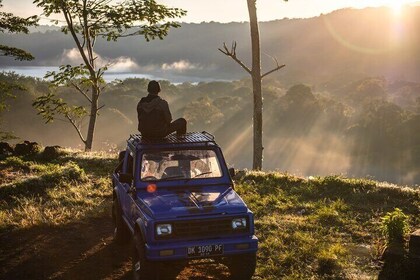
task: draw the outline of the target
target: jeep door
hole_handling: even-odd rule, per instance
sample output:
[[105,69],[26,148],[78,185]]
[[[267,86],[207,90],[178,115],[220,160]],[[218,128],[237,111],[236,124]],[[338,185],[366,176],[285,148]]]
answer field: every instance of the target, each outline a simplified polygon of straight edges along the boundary
[[[118,189],[121,207],[124,215],[129,222],[130,219],[130,212],[131,198],[130,200],[131,193],[131,189],[133,185],[133,182],[129,183],[121,183],[119,188]],[[132,154],[127,148],[127,152],[126,152],[124,164],[122,169],[122,173],[127,174],[131,174],[132,178],[134,178],[134,159]]]

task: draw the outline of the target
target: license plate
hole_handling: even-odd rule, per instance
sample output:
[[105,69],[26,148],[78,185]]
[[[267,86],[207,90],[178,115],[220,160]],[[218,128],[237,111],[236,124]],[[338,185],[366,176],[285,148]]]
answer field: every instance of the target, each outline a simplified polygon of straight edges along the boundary
[[223,254],[224,250],[224,249],[223,245],[219,244],[214,244],[212,245],[192,246],[187,248],[187,256],[191,258],[194,257],[199,257],[214,256]]

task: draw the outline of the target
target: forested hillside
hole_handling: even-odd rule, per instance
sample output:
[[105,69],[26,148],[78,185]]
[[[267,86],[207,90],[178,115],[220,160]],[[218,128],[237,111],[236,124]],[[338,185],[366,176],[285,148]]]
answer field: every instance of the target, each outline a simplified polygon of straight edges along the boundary
[[[405,184],[418,184],[420,180],[420,84],[402,81],[392,82],[382,78],[369,77],[353,80],[344,77],[322,84],[309,86],[301,84],[286,86],[279,80],[266,80],[263,85],[264,105],[264,169],[269,170],[279,170],[307,176],[314,175],[345,174],[349,176],[372,176],[376,179]],[[214,134],[224,151],[228,163],[237,168],[249,168],[252,156],[252,101],[250,80],[239,80],[234,82],[187,83],[175,85],[162,80],[162,96],[168,100],[174,118],[185,117],[189,124],[188,131],[208,131]],[[9,110],[1,114],[3,130],[12,132],[22,140],[38,141],[43,145],[59,145],[69,147],[83,147],[76,133],[69,123],[58,120],[47,126],[31,105],[36,97],[49,91],[48,82],[7,74],[0,74],[0,80],[14,81],[25,87],[27,91],[15,91],[16,98],[8,100]],[[100,105],[104,105],[100,112],[93,149],[115,150],[123,147],[129,134],[137,132],[136,104],[145,95],[148,81],[144,79],[128,79],[120,83],[107,85]],[[84,99],[69,88],[58,88],[58,94],[75,105],[86,105]]]
[[[273,65],[272,57],[277,57],[278,61],[287,65],[286,69],[274,74],[289,86],[302,81],[313,84],[321,83],[342,75],[352,78],[362,78],[366,76],[383,76],[390,79],[405,79],[419,82],[420,40],[418,29],[420,25],[420,7],[412,7],[406,10],[403,17],[398,18],[388,8],[348,9],[336,11],[330,14],[308,19],[285,19],[260,23],[263,70],[271,69]],[[217,50],[225,41],[229,46],[232,41],[237,41],[237,56],[249,66],[250,58],[250,39],[248,23],[230,23],[226,24],[211,22],[198,24],[182,24],[182,27],[171,31],[164,41],[159,40],[148,42],[135,38],[126,38],[116,43],[98,40],[96,50],[101,60],[116,62],[115,71],[131,71],[163,77],[167,79],[176,75],[227,80],[242,78],[247,75],[240,67],[228,59]],[[73,50],[71,38],[56,30],[42,33],[37,32],[26,35],[0,34],[0,40],[6,44],[27,49],[36,57],[35,61],[23,64],[7,58],[0,57],[0,65],[30,65],[55,66],[64,63],[79,64],[80,59]]]

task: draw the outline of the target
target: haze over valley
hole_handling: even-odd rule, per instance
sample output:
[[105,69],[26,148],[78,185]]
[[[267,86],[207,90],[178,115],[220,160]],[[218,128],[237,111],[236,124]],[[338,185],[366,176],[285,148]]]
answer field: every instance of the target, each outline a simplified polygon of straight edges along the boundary
[[[345,9],[310,19],[286,19],[260,23],[263,73],[275,66],[274,57],[286,67],[265,79],[263,85],[264,107],[264,169],[286,171],[306,176],[341,174],[374,178],[402,184],[418,184],[420,180],[420,37],[418,30],[420,23],[420,7],[406,8],[402,17],[397,17],[388,8]],[[98,63],[113,63],[109,70],[125,80],[118,84],[108,84],[100,103],[105,106],[99,113],[93,149],[116,150],[123,147],[125,139],[137,129],[136,104],[141,97],[146,95],[147,80],[133,77],[140,75],[162,78],[162,96],[168,100],[174,118],[185,117],[189,124],[189,130],[206,131],[213,133],[223,149],[229,164],[237,168],[250,168],[252,160],[252,86],[246,72],[218,51],[225,41],[228,47],[233,41],[237,41],[237,55],[245,64],[250,65],[249,23],[212,23],[183,23],[180,28],[172,30],[165,39],[146,42],[137,38],[125,38],[116,43],[99,40],[97,44]],[[2,128],[23,140],[37,141],[44,145],[56,145],[81,147],[79,138],[70,125],[59,120],[47,126],[31,105],[35,97],[49,91],[47,81],[2,73],[0,80],[12,80],[27,87],[27,91],[16,91],[16,99],[8,99],[9,110],[1,113]],[[0,34],[0,40],[6,44],[26,49],[37,58],[32,62],[20,62],[0,56],[0,64],[3,69],[27,66],[56,67],[62,64],[80,64],[81,60],[70,38],[59,31],[41,26],[38,30],[27,35]],[[85,105],[82,97],[78,97],[72,89],[60,88],[57,93],[75,105]],[[87,125],[86,119],[83,123],[84,130]]]

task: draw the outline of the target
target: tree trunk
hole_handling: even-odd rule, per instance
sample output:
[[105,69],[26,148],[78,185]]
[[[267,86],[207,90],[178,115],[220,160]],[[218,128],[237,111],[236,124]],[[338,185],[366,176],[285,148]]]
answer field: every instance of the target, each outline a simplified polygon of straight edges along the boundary
[[253,87],[254,106],[253,113],[253,170],[261,170],[262,168],[263,151],[262,136],[262,113],[263,107],[261,85],[261,72],[260,45],[259,32],[256,8],[256,0],[247,0],[249,14],[250,20],[251,38],[252,50],[252,69],[251,71]]
[[92,99],[90,113],[89,119],[89,123],[85,145],[85,151],[92,151],[94,132],[95,128],[98,109],[98,104],[99,94],[98,89],[94,86],[92,86]]

